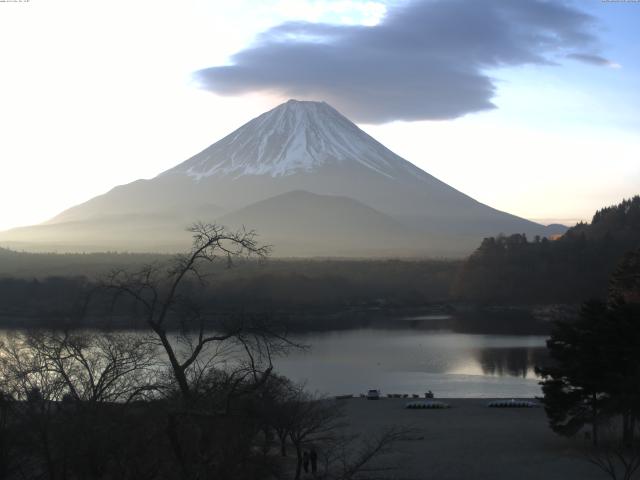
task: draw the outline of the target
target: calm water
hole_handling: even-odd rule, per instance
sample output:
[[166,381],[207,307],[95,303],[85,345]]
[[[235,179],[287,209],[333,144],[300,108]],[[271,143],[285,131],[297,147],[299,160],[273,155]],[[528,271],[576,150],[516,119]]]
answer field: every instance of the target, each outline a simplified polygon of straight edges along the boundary
[[277,372],[299,382],[305,382],[308,389],[323,394],[334,395],[363,393],[372,388],[380,389],[384,395],[392,393],[421,394],[431,389],[437,397],[509,397],[532,397],[542,394],[533,368],[547,361],[545,336],[520,335],[466,334],[434,329],[421,321],[414,325],[401,326],[396,322],[396,328],[376,328],[338,331],[296,335],[293,339],[310,347],[307,351],[294,351],[289,356],[274,359]]
[[383,394],[392,393],[422,394],[429,389],[438,397],[532,397],[541,394],[533,368],[546,360],[545,336],[531,336],[463,334],[439,331],[404,329],[364,329],[301,335],[295,338],[311,347],[308,352],[296,352],[285,358],[277,359],[275,363],[279,372],[297,381],[305,381],[309,389],[328,394],[360,394],[371,388],[381,389]]

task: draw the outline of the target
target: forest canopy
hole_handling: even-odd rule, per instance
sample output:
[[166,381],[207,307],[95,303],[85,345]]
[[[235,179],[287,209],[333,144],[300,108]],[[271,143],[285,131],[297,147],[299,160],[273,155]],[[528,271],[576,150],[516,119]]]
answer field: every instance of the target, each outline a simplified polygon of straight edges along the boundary
[[640,195],[615,205],[598,210],[590,223],[579,223],[556,240],[537,237],[529,239],[523,234],[485,238],[480,246],[462,266],[453,287],[453,296],[459,299],[488,302],[537,303],[578,303],[587,298],[606,298],[609,276],[625,253],[640,246]]

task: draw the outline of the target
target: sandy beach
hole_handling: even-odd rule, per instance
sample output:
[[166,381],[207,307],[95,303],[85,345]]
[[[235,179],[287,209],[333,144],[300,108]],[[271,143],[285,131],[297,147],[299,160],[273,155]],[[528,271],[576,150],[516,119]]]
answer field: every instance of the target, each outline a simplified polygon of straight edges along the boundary
[[409,439],[398,443],[393,454],[387,457],[386,462],[400,466],[390,477],[399,479],[478,480],[532,480],[603,479],[608,478],[587,461],[581,450],[588,444],[583,438],[571,440],[556,435],[549,429],[543,408],[487,408],[488,399],[436,399],[451,404],[451,409],[433,410],[413,410],[403,408],[409,400],[384,398],[377,401],[355,398],[338,401],[344,404],[346,419],[354,431],[368,436],[389,426],[412,427],[418,432]]

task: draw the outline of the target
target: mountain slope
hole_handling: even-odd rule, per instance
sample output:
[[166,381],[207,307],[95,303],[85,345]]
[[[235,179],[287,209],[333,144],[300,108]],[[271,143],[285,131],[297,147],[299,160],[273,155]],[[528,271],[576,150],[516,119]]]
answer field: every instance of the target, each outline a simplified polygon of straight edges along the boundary
[[[283,215],[284,207],[279,210],[268,208],[268,216],[252,218],[245,210],[234,217],[234,213],[251,205],[291,192],[303,191],[324,196],[348,198],[372,209],[396,223],[398,251],[411,247],[413,254],[450,255],[452,245],[458,255],[470,253],[482,237],[502,233],[526,233],[530,235],[545,235],[559,232],[484,205],[449,186],[393,153],[325,103],[291,100],[254,119],[193,157],[149,180],[141,180],[119,187],[63,212],[42,226],[23,228],[0,235],[0,242],[31,241],[37,233],[39,243],[77,244],[78,235],[86,235],[82,230],[101,232],[101,223],[111,225],[109,233],[101,238],[96,232],[96,241],[106,249],[136,244],[136,248],[158,248],[158,244],[175,245],[173,234],[194,220],[236,219],[246,216],[261,225],[279,225],[280,231],[294,233],[301,218]],[[341,224],[334,222],[331,229],[344,231],[342,246],[352,237],[351,251],[364,247],[351,219]],[[157,238],[145,243],[145,235],[167,230],[164,243]],[[313,204],[325,204],[327,208],[339,208],[326,199],[315,198]],[[295,196],[285,196],[277,200],[296,202]],[[139,227],[128,221],[132,216],[140,219]],[[335,251],[327,242],[326,255],[333,255]],[[434,246],[441,243],[449,245],[443,250]],[[292,235],[287,243],[295,251]],[[434,243],[426,240],[436,237],[443,241]],[[248,227],[259,228],[248,221]],[[403,234],[407,241],[399,241]]]
[[185,174],[199,180],[206,177],[219,176],[236,178],[246,175],[267,175],[273,177],[287,176],[303,172],[315,172],[328,165],[344,165],[352,164],[364,167],[388,178],[394,178],[408,175],[421,176],[425,173],[399,157],[369,136],[325,102],[305,102],[290,100],[284,104],[261,115],[197,155],[162,174]]
[[383,256],[415,252],[426,246],[427,239],[421,232],[411,229],[389,216],[350,198],[315,194],[304,191],[293,191],[264,200],[238,210],[219,219],[220,223],[234,229],[249,226],[259,232],[261,241],[273,245],[275,255],[314,256],[330,255],[351,256]]

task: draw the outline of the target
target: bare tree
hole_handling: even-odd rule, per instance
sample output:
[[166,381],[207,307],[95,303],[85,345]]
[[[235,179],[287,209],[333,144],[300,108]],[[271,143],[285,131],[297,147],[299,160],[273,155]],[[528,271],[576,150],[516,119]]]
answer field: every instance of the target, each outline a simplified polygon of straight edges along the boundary
[[585,456],[588,461],[602,471],[613,480],[632,480],[640,468],[640,443],[636,440],[630,444],[624,441],[620,441],[619,433],[611,422],[604,426],[601,436],[601,440],[598,444],[586,449]]
[[360,478],[371,480],[377,478],[389,478],[390,472],[397,470],[398,464],[383,463],[382,458],[393,452],[394,445],[399,441],[407,439],[415,430],[397,427],[390,427],[364,439],[359,435],[344,435],[338,438],[330,447],[325,449],[324,456],[324,470],[320,476],[328,480],[352,480]]
[[[380,463],[380,458],[390,453],[393,445],[398,441],[404,439],[414,431],[411,429],[392,427],[364,438],[359,435],[350,434],[348,425],[344,420],[342,405],[331,399],[319,398],[306,392],[302,386],[295,388],[289,386],[287,396],[279,402],[279,414],[273,419],[276,423],[276,431],[281,430],[286,431],[296,452],[297,459],[294,479],[298,480],[301,476],[304,449],[318,449],[323,460],[323,468],[317,472],[318,478],[341,480],[384,478],[384,475],[396,469],[396,465]],[[281,443],[280,448],[285,448]]]
[[277,446],[281,457],[287,457],[287,445],[289,441],[289,433],[292,427],[292,422],[293,418],[290,414],[290,405],[298,403],[303,387],[294,384],[288,378],[275,374],[273,374],[260,393],[259,414],[263,421],[262,427],[267,445],[264,449],[268,450],[271,446],[268,439],[277,437]]
[[[354,479],[364,472],[382,472],[381,466],[372,460],[385,453],[399,434],[393,431],[362,441],[344,434],[339,403],[306,393],[303,388],[273,374],[273,358],[297,346],[275,327],[268,316],[236,315],[223,320],[208,308],[211,291],[207,286],[208,265],[220,258],[229,264],[243,254],[265,258],[270,250],[257,244],[254,232],[243,231],[232,233],[217,225],[197,224],[192,227],[193,246],[187,254],[177,256],[165,264],[154,263],[132,272],[121,270],[112,272],[99,288],[109,292],[115,311],[127,300],[151,332],[130,334],[44,331],[10,335],[0,346],[0,387],[7,401],[20,400],[0,411],[0,435],[10,413],[27,441],[22,449],[30,459],[26,477],[47,477],[51,480],[71,478],[236,478],[278,478],[287,465],[273,452],[276,445],[284,452],[288,443],[296,450],[296,478],[301,478],[302,450],[314,446],[324,455],[326,468],[318,474],[325,478]],[[169,374],[170,382],[157,380],[159,373]],[[156,395],[167,382],[172,387]],[[279,446],[274,442],[274,431],[280,439]],[[158,364],[158,351],[166,355]]]
[[263,428],[269,428],[274,432],[277,439],[265,432],[265,441],[267,446],[262,449],[267,452],[274,447],[281,457],[287,456],[287,445],[292,446],[296,457],[295,469],[292,476],[296,479],[302,478],[303,452],[313,448],[319,453],[320,465],[315,478],[342,480],[361,478],[384,478],[398,466],[380,460],[392,451],[393,445],[398,441],[408,438],[417,431],[412,429],[392,427],[365,437],[361,435],[353,434],[343,414],[343,404],[332,399],[322,398],[307,392],[304,385],[296,385],[286,378],[273,374],[260,394],[258,414],[264,421]]
[[159,388],[155,379],[158,369],[156,351],[156,346],[143,336],[134,334],[101,332],[58,332],[36,331],[25,335],[23,340],[31,355],[36,355],[42,360],[47,372],[61,383],[64,394],[73,400],[87,402],[130,402]]
[[[133,299],[147,325],[154,333],[167,356],[174,379],[184,399],[190,399],[194,387],[211,366],[211,350],[219,352],[228,345],[232,345],[233,351],[241,353],[246,362],[236,370],[235,379],[239,385],[249,376],[253,376],[256,384],[263,380],[272,372],[271,356],[275,352],[280,351],[289,344],[285,337],[277,333],[265,319],[256,317],[237,316],[230,321],[219,323],[215,333],[207,332],[212,323],[213,313],[206,311],[198,295],[206,284],[205,266],[219,259],[224,259],[229,266],[239,256],[254,256],[262,259],[269,255],[270,247],[258,245],[255,231],[241,230],[233,233],[216,224],[196,223],[189,230],[193,235],[193,244],[189,253],[176,256],[168,265],[152,264],[132,273],[121,270],[112,272],[104,283],[104,287],[115,292],[117,297],[126,296]],[[202,289],[196,293],[188,288],[192,280]],[[206,350],[209,354],[204,361],[202,354]],[[175,339],[171,336],[172,331],[177,332]]]
[[337,436],[340,428],[344,426],[340,421],[342,414],[341,406],[332,400],[316,398],[300,388],[294,397],[285,403],[289,418],[289,425],[288,429],[289,437],[296,451],[297,459],[295,478],[296,480],[300,478],[303,459],[303,449],[308,445],[313,444],[328,443]]
[[[32,331],[8,334],[0,345],[0,385],[6,399],[15,400],[15,405],[11,410],[11,418],[6,420],[21,432],[20,447],[27,455],[30,472],[28,476],[37,476],[41,470],[51,480],[67,478],[71,469],[90,477],[106,465],[111,457],[106,450],[114,451],[118,448],[112,433],[122,429],[121,420],[122,409],[116,407],[135,399],[146,398],[155,387],[154,380],[156,356],[155,347],[138,335],[105,333]],[[34,463],[34,459],[41,459],[41,464]]]
[[259,421],[254,414],[252,405],[273,373],[273,357],[296,347],[272,322],[269,316],[238,314],[224,318],[209,307],[212,291],[207,282],[213,264],[220,259],[230,267],[237,258],[249,256],[265,259],[269,253],[269,247],[258,245],[255,232],[243,230],[231,232],[219,225],[198,223],[189,229],[193,236],[193,245],[188,253],[176,256],[168,262],[151,264],[132,272],[121,270],[112,272],[101,287],[113,293],[113,306],[116,311],[125,299],[131,300],[137,314],[152,332],[165,355],[173,381],[178,393],[178,402],[167,404],[166,434],[183,478],[195,478],[212,475],[240,477],[267,460],[267,455],[258,461],[253,446],[258,439]]

